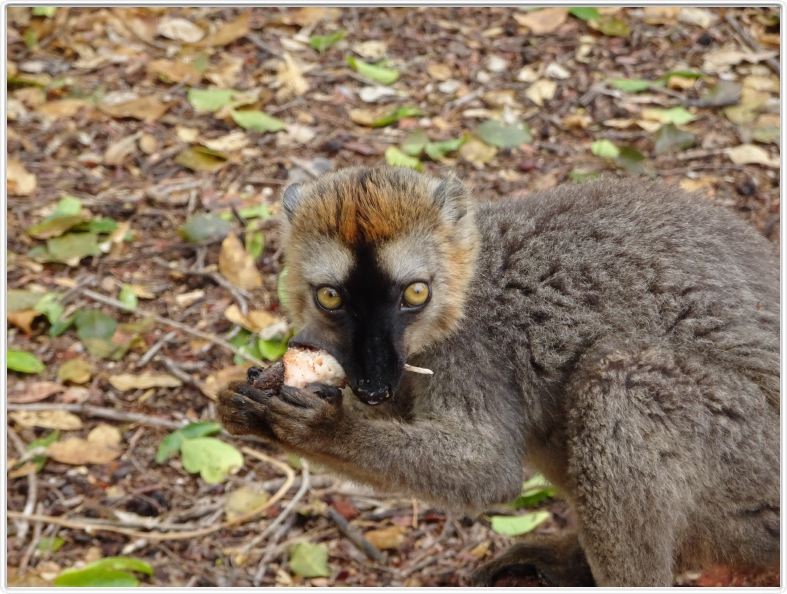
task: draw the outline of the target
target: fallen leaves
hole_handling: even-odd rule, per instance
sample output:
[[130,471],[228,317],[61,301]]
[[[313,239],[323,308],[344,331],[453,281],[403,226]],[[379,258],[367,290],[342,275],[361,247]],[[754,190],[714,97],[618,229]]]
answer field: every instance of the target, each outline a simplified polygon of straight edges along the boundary
[[539,36],[553,33],[567,20],[568,14],[568,10],[564,8],[559,8],[555,7],[525,12],[516,12],[513,16],[518,24],[528,29],[531,34]]
[[254,259],[245,249],[243,245],[235,234],[229,233],[222,243],[219,258],[219,271],[229,282],[240,289],[249,290],[262,286],[262,277],[256,266]]
[[94,371],[93,366],[86,360],[80,358],[76,358],[67,361],[60,366],[57,373],[58,380],[64,383],[69,382],[77,384],[86,384],[90,379]]
[[230,493],[225,502],[224,508],[227,520],[232,521],[249,513],[254,510],[258,509],[268,501],[270,497],[267,492],[258,490],[248,485],[244,485]]
[[763,148],[752,144],[743,144],[736,147],[726,149],[726,153],[732,162],[738,165],[751,164],[756,164],[778,169],[780,166],[780,159],[777,157],[771,157],[769,153]]
[[205,32],[199,27],[187,19],[177,18],[166,18],[161,20],[157,27],[157,33],[161,36],[173,40],[189,43],[195,43],[203,39]]
[[199,473],[202,479],[209,484],[216,484],[222,482],[228,474],[235,472],[243,466],[243,457],[239,451],[232,446],[217,439],[209,437],[201,437],[192,439],[185,439],[181,445],[182,464],[185,470],[190,473]]
[[20,161],[11,157],[7,162],[7,190],[9,194],[20,196],[29,196],[36,190],[37,184],[36,176],[28,171]]
[[39,373],[44,370],[44,366],[40,359],[31,353],[13,349],[8,349],[7,354],[7,370],[16,371],[21,373],[32,374]]
[[86,439],[73,437],[48,445],[46,454],[56,461],[70,465],[105,464],[118,458],[123,453],[120,445],[121,435],[117,427],[102,423],[90,431]]
[[404,526],[394,525],[385,528],[370,530],[364,533],[364,537],[371,543],[379,549],[385,550],[388,549],[398,549],[404,541],[407,530]]
[[300,542],[291,546],[289,553],[289,568],[297,575],[304,578],[324,577],[330,575],[330,569],[327,562],[328,556],[328,547],[324,544],[316,544],[305,542]]
[[518,536],[531,532],[537,527],[551,517],[551,513],[547,511],[538,511],[516,516],[491,516],[491,525],[493,530],[498,533],[507,536]]
[[30,403],[42,401],[57,393],[62,392],[65,388],[60,384],[54,382],[42,381],[17,385],[15,389],[9,392],[7,400],[11,403]]
[[105,101],[98,104],[99,109],[103,112],[115,118],[131,118],[147,122],[153,122],[159,119],[170,107],[169,103],[162,101],[160,97],[156,95],[150,95],[146,96],[115,102],[109,102]]
[[183,384],[179,379],[169,374],[163,373],[144,373],[136,375],[125,373],[109,376],[108,381],[114,388],[122,392],[140,389],[144,390],[152,388],[170,388],[179,387]]
[[81,419],[77,416],[69,412],[60,410],[51,411],[47,410],[43,411],[14,411],[9,413],[9,416],[14,422],[23,427],[36,427],[63,430],[76,430],[81,429],[83,425]]

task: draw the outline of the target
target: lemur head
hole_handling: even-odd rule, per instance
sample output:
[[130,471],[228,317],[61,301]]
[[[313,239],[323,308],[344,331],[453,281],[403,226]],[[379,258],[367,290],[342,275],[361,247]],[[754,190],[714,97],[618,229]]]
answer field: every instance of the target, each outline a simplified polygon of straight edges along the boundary
[[371,168],[357,167],[333,173],[306,184],[289,186],[283,194],[283,207],[287,216],[285,250],[287,274],[284,280],[285,303],[300,331],[290,343],[324,349],[336,357],[345,370],[350,387],[362,401],[372,405],[384,401],[397,391],[406,359],[450,334],[463,316],[466,289],[472,277],[479,237],[473,219],[472,202],[463,185],[455,177],[441,180],[401,168]]

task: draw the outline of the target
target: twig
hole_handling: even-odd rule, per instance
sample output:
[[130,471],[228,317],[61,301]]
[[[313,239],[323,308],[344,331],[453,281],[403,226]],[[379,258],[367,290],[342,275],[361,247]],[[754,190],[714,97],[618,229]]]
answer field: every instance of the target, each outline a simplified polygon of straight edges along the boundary
[[84,404],[46,403],[18,404],[10,403],[6,406],[8,411],[64,411],[84,414],[95,417],[124,422],[141,423],[173,430],[184,426],[186,422],[178,422],[163,418],[143,414]]
[[327,507],[327,513],[337,526],[340,532],[354,545],[369,558],[379,563],[384,562],[385,558],[381,551],[370,542],[359,532],[349,525],[346,519],[332,507]]
[[161,349],[164,345],[175,337],[177,333],[174,330],[167,333],[153,345],[148,350],[139,360],[136,365],[137,370],[144,367]]
[[12,510],[7,510],[7,517],[12,518],[19,518],[34,522],[44,522],[91,533],[95,531],[108,531],[122,534],[135,538],[141,538],[153,541],[180,540],[186,540],[202,537],[230,527],[248,522],[282,498],[293,483],[295,476],[291,468],[285,464],[251,448],[243,447],[242,451],[248,455],[276,466],[283,470],[289,479],[271,498],[256,508],[240,516],[206,528],[182,531],[150,532],[134,530],[113,523],[86,518],[67,518],[37,514],[28,514]]
[[[34,467],[27,475],[28,486],[26,503],[24,509],[24,514],[32,514],[35,508],[37,499],[37,479],[36,470]],[[8,435],[18,452],[20,457],[24,457],[26,450],[25,446],[21,439],[11,427],[8,427]],[[20,549],[25,540],[30,524],[26,521],[17,522],[17,539]]]
[[185,384],[190,385],[196,388],[205,396],[212,400],[215,398],[207,392],[203,383],[197,380],[191,375],[187,373],[173,360],[167,357],[161,357],[161,361],[170,373],[179,379]]
[[[760,44],[749,34],[737,20],[732,12],[728,10],[725,15],[725,19],[727,22],[733,29],[754,52],[763,52],[764,50]],[[779,61],[774,58],[769,58],[764,60],[768,67],[778,75],[780,74],[780,68]]]
[[131,311],[122,302],[85,288],[81,288],[81,293],[87,297],[101,303],[114,307],[127,313],[133,313],[145,317],[149,317],[160,323],[164,324],[220,346],[243,358],[263,367],[267,366],[264,362],[242,351],[226,341],[218,337],[165,317],[139,309]]
[[[42,528],[43,524],[41,523],[35,523],[33,530],[33,535],[31,541],[19,563],[19,573],[24,574],[35,551],[41,539]],[[39,511],[40,509],[40,503],[39,505]]]

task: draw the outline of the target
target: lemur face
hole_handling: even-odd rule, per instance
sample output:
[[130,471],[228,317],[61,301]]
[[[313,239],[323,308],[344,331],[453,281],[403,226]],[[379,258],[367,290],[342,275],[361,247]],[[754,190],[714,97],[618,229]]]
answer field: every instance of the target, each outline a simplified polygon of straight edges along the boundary
[[403,169],[352,168],[335,173],[303,186],[292,186],[285,191],[283,203],[288,220],[285,254],[287,273],[284,285],[287,306],[300,330],[291,343],[325,349],[337,358],[346,372],[350,387],[363,402],[377,404],[396,394],[406,359],[453,331],[462,316],[467,284],[471,278],[478,240],[464,187],[455,179],[442,181]]

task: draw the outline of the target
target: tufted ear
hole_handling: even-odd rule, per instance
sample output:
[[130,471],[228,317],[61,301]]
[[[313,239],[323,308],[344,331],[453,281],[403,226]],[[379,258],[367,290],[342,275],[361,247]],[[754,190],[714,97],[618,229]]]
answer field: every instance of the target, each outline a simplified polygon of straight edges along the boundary
[[457,222],[467,214],[470,207],[470,197],[465,186],[455,175],[451,175],[440,182],[433,194],[434,198],[447,218],[453,222]]
[[282,206],[289,220],[292,221],[296,207],[302,196],[301,188],[300,184],[295,183],[288,186],[284,191],[282,197]]

